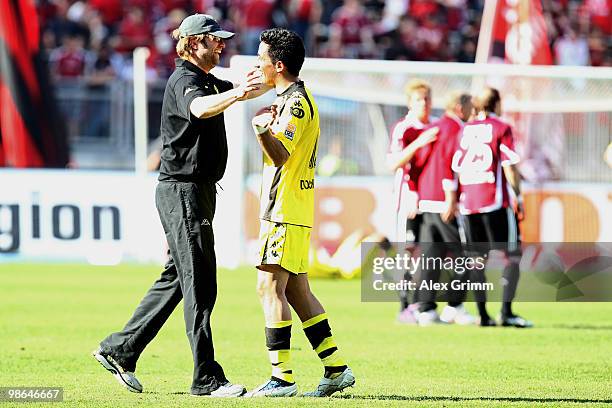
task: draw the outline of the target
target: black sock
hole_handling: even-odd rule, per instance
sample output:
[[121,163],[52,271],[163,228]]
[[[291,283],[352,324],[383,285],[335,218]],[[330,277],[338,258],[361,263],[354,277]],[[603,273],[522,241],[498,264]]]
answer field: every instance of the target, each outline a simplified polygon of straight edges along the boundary
[[513,312],[512,311],[512,306],[511,308],[512,303],[510,302],[503,302],[502,307],[502,313],[501,313],[503,317],[510,317],[514,316]]
[[486,309],[486,302],[477,302],[477,306],[479,314],[481,318],[481,320],[490,319],[490,317]]

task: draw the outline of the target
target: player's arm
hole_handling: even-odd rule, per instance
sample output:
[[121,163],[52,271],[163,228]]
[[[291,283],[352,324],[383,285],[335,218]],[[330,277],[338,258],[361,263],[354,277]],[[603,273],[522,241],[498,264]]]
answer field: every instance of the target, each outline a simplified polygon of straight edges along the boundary
[[190,112],[196,117],[202,119],[215,116],[221,113],[234,103],[238,101],[242,101],[248,99],[249,93],[259,89],[258,85],[247,82],[246,83],[224,92],[217,94],[197,97],[190,103]]
[[447,206],[446,210],[441,214],[442,222],[448,223],[454,219],[457,206],[457,190],[444,190],[445,196],[445,202]]
[[[443,222],[448,223],[454,219],[457,208],[457,197],[458,181],[457,176],[452,170],[449,165],[446,177],[442,181],[442,185],[445,196],[446,209],[441,215]],[[449,163],[450,163],[450,158],[448,159]]]
[[258,115],[253,118],[252,123],[253,129],[257,137],[258,142],[264,153],[273,163],[275,167],[281,167],[289,158],[290,154],[280,140],[275,137],[270,128],[271,125],[276,117],[276,108],[273,104],[269,109]]
[[416,139],[403,149],[396,153],[391,153],[388,155],[387,162],[389,168],[394,171],[402,167],[412,159],[417,150],[436,140],[439,129],[438,127],[433,127],[422,132]]
[[[194,98],[189,105],[191,114],[200,119],[216,116],[224,111],[230,106],[237,101],[241,101],[254,98],[259,96],[271,89],[270,87],[261,83],[261,73],[254,69],[247,73],[245,80],[242,84],[234,84],[234,88],[221,93],[211,95],[201,96]],[[228,86],[231,83],[227,82]]]
[[509,126],[508,128],[502,137],[502,141],[500,145],[501,156],[504,159],[501,164],[507,181],[512,189],[516,199],[516,206],[515,211],[519,220],[523,219],[524,215],[521,192],[521,177],[517,165],[520,160],[518,154],[514,152],[514,143],[511,129]]
[[270,129],[266,129],[263,133],[257,135],[257,139],[264,153],[273,163],[275,167],[279,167],[285,164],[288,159],[289,159],[290,155],[283,144],[276,138],[275,138]]
[[515,212],[519,221],[522,221],[524,218],[524,214],[523,201],[521,193],[521,181],[520,174],[518,170],[517,165],[509,165],[507,166],[503,166],[503,169],[505,176],[513,191],[515,196]]
[[503,166],[504,173],[506,178],[512,189],[516,197],[520,197],[521,191],[521,185],[520,174],[518,170],[517,165],[510,165],[506,166]]
[[445,196],[446,210],[441,215],[442,220],[446,223],[451,222],[455,217],[457,211],[459,182],[458,175],[453,168],[453,160],[455,153],[460,147],[460,132],[454,136],[454,141],[451,140],[446,151],[443,159],[446,164],[443,168],[443,172],[442,186]]

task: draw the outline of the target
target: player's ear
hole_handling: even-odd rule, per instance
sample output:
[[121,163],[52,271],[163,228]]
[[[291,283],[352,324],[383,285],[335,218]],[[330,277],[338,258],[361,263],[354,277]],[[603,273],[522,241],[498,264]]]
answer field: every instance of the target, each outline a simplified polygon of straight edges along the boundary
[[275,64],[275,68],[277,73],[281,73],[284,70],[285,66],[283,62],[279,60]]

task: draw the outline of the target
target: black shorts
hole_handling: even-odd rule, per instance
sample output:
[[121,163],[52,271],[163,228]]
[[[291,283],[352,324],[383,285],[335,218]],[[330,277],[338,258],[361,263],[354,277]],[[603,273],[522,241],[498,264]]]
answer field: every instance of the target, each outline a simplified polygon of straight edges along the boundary
[[480,213],[461,216],[466,242],[470,248],[480,252],[493,249],[503,250],[510,255],[520,254],[520,248],[521,238],[516,215],[511,208],[506,207],[487,213]]

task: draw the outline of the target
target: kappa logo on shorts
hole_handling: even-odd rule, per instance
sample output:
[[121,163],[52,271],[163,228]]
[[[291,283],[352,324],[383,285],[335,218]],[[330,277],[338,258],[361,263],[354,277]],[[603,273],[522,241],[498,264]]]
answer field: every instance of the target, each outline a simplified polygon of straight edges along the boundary
[[291,141],[293,140],[296,129],[296,127],[294,124],[290,123],[289,123],[284,133],[285,137]]

